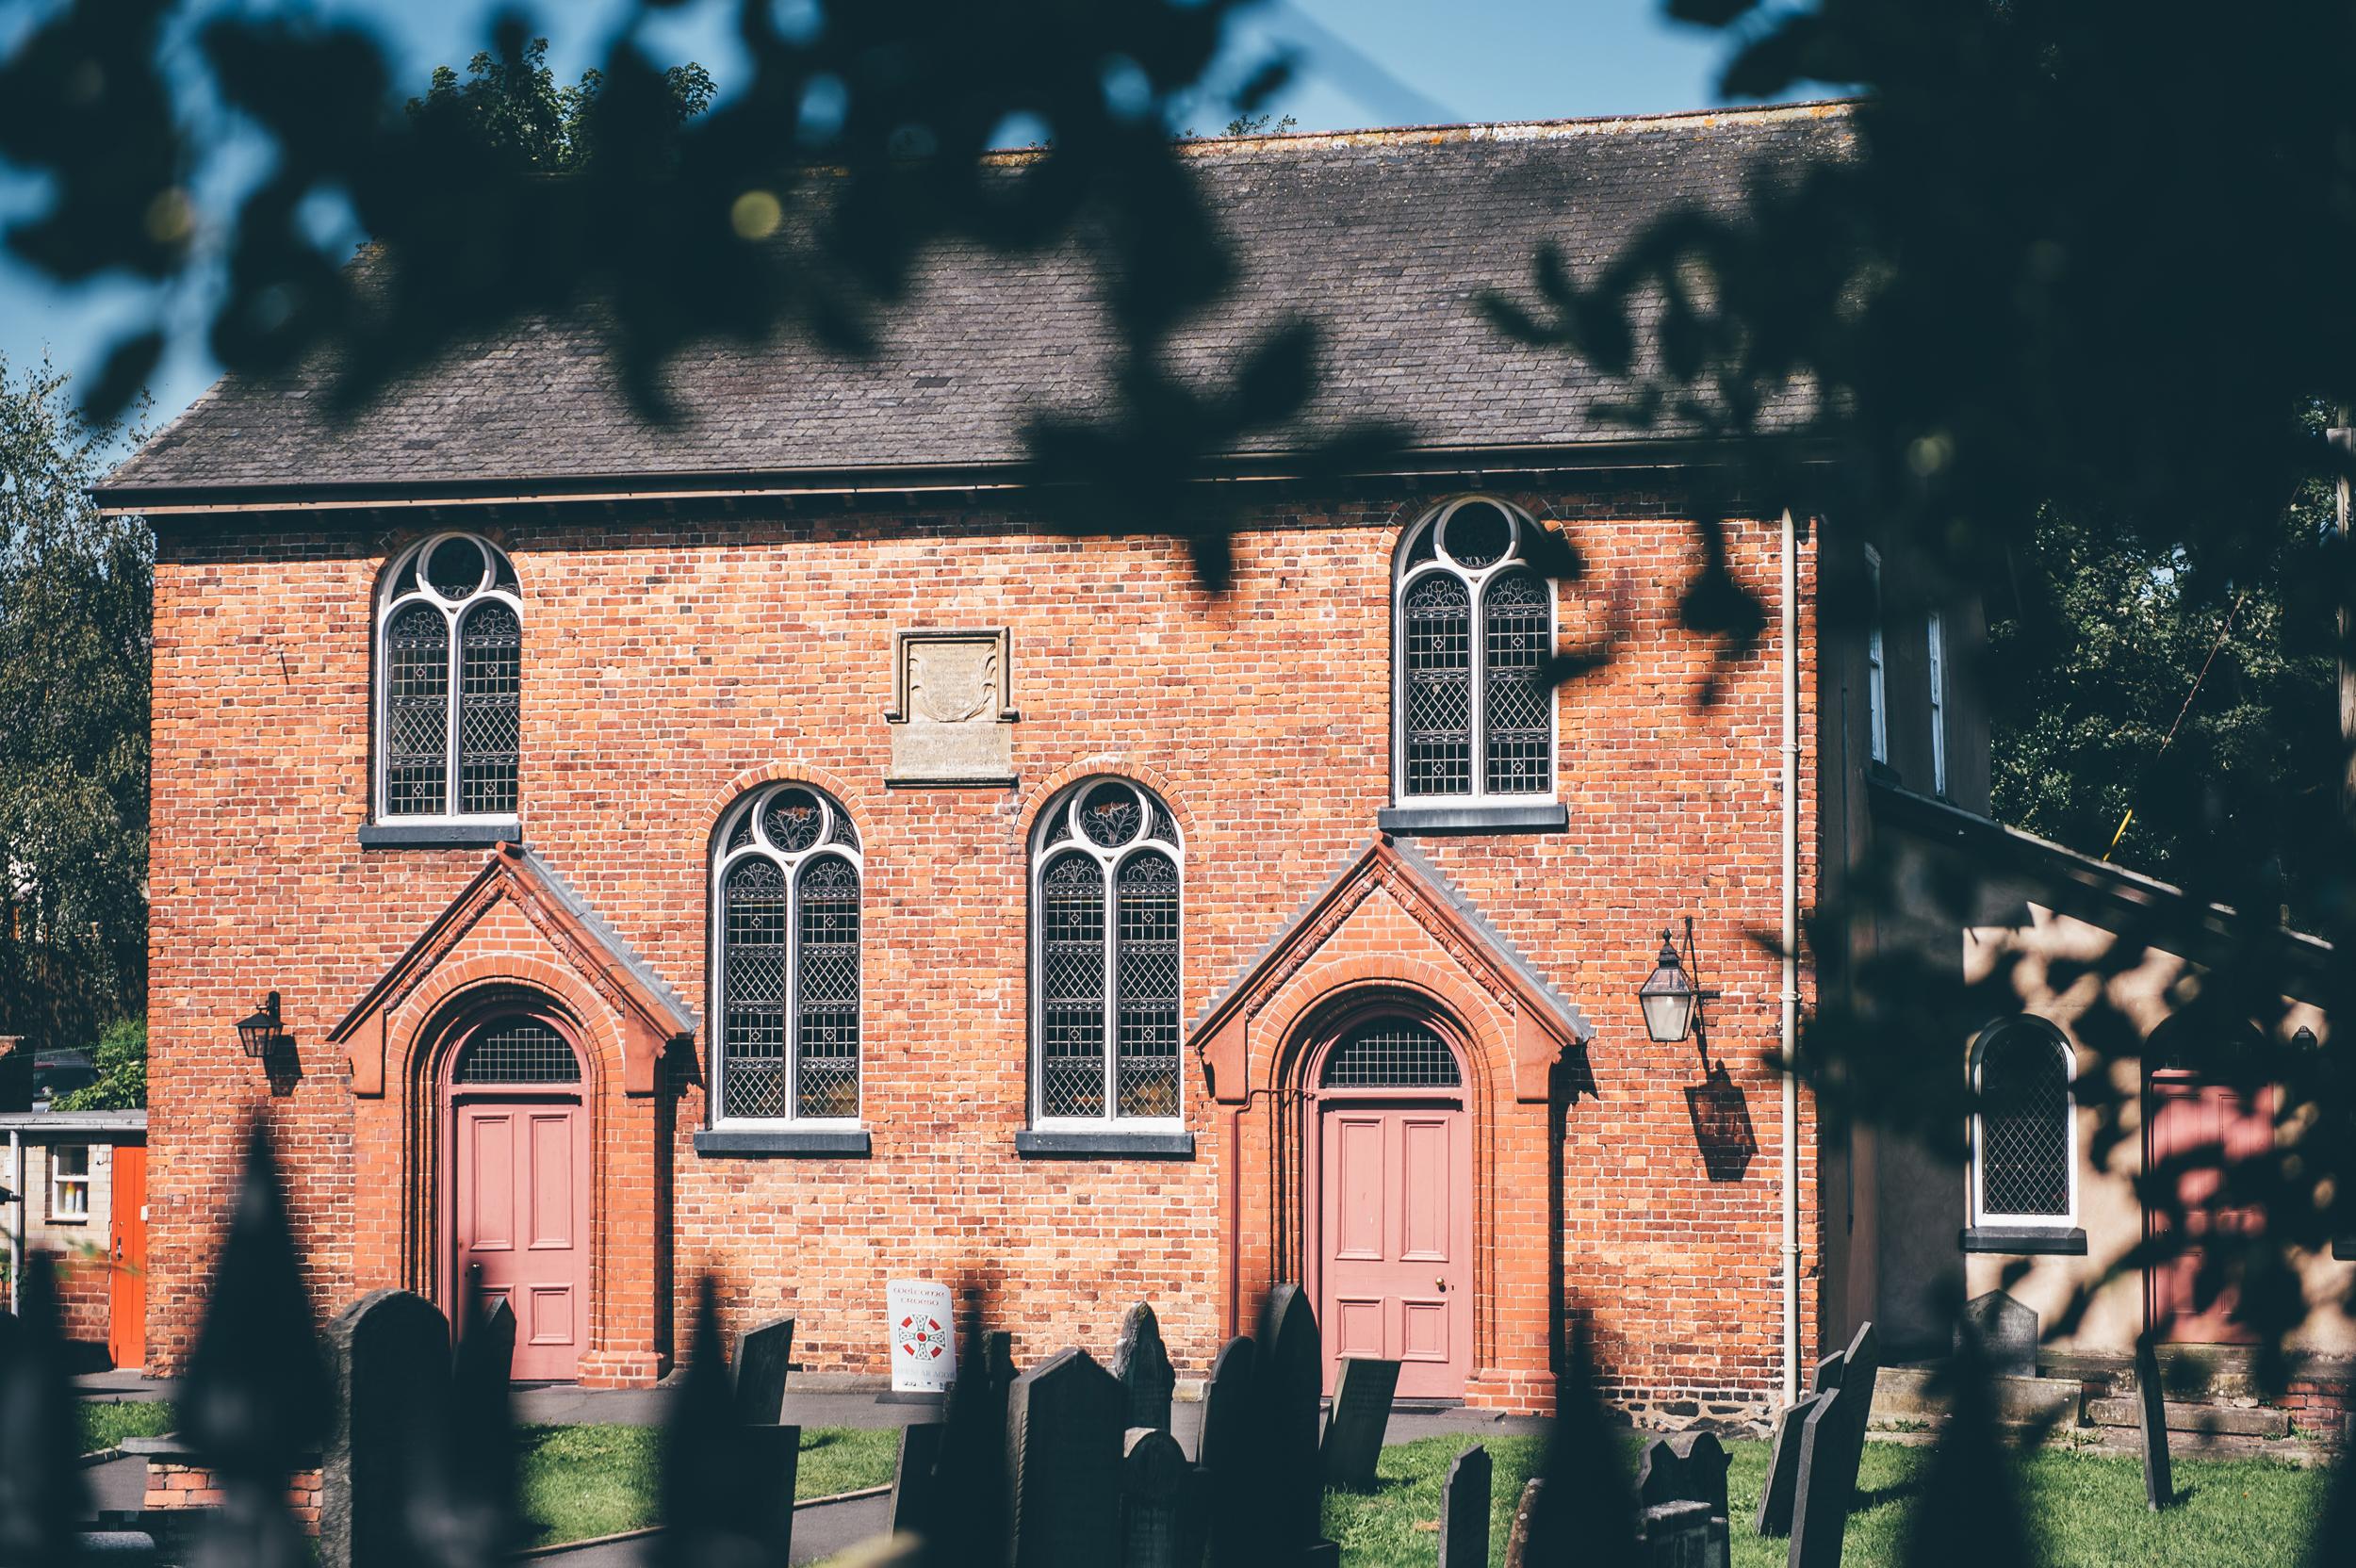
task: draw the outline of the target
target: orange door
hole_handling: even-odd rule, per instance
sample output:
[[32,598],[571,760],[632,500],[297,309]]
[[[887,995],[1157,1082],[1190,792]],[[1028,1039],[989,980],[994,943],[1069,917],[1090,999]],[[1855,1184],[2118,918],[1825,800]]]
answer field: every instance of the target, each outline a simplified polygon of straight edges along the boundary
[[109,1211],[110,1245],[108,1278],[110,1361],[118,1368],[143,1367],[146,1357],[145,1331],[147,1240],[147,1151],[143,1145],[119,1145],[113,1150]]
[[517,1321],[513,1374],[517,1380],[568,1380],[576,1377],[588,1329],[587,1162],[586,1117],[579,1101],[562,1098],[499,1100],[467,1098],[455,1102],[454,1257],[457,1281],[476,1280],[482,1296],[506,1298]]
[[1320,1116],[1322,1260],[1320,1314],[1328,1353],[1326,1382],[1331,1393],[1342,1356],[1380,1357],[1402,1362],[1397,1393],[1402,1397],[1457,1397],[1463,1395],[1472,1359],[1471,1184],[1469,1125],[1461,1102],[1402,1103],[1364,1099],[1327,1098]]
[[[2168,1069],[2149,1074],[2145,1127],[2146,1168],[2190,1154],[2221,1152],[2225,1163],[2264,1155],[2273,1144],[2273,1093],[2265,1088],[2248,1096],[2230,1086],[2202,1083],[2194,1073]],[[2179,1178],[2178,1192],[2184,1210],[2186,1246],[2179,1255],[2146,1271],[2149,1319],[2173,1343],[2247,1344],[2255,1337],[2247,1327],[2230,1321],[2235,1294],[2229,1289],[2204,1310],[2197,1310],[2194,1281],[2202,1261],[2201,1236],[2253,1232],[2263,1227],[2263,1215],[2254,1208],[2226,1206],[2217,1201],[2221,1172],[2214,1167],[2187,1170]],[[2172,1219],[2163,1210],[2149,1211],[2146,1224],[2153,1235],[2167,1233]]]

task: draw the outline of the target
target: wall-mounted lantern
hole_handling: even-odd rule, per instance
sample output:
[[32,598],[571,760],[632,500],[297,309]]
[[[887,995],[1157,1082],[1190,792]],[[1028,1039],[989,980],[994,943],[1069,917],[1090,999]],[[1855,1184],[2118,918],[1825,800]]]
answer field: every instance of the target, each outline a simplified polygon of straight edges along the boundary
[[259,1010],[237,1021],[237,1032],[242,1048],[249,1057],[261,1059],[291,1043],[281,1023],[281,999],[279,991],[271,990],[267,995]]
[[1719,998],[1721,991],[1697,988],[1690,973],[1693,958],[1693,921],[1685,917],[1685,955],[1681,957],[1669,930],[1663,929],[1656,968],[1636,992],[1649,1037],[1656,1043],[1677,1043],[1700,1031],[1707,1037],[1702,1003]]

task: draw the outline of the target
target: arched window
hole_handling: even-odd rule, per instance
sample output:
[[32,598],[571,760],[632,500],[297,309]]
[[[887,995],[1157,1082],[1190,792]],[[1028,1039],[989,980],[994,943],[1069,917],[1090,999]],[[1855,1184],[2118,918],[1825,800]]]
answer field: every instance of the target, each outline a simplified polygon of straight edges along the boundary
[[517,813],[522,633],[520,589],[505,553],[474,535],[449,533],[430,537],[395,559],[381,580],[377,619],[377,814],[382,821],[510,820]]
[[793,1120],[852,1121],[859,1116],[861,864],[859,840],[848,815],[831,796],[803,784],[767,786],[744,797],[724,815],[715,835],[712,890],[713,1018],[720,1021],[712,1061],[712,1119],[715,1123]]
[[1554,792],[1554,695],[1544,666],[1555,641],[1552,586],[1527,564],[1537,522],[1518,509],[1486,497],[1452,500],[1428,514],[1404,535],[1398,557],[1395,600],[1395,780],[1400,799],[1551,799]]
[[1320,1088],[1440,1089],[1461,1087],[1461,1071],[1454,1052],[1433,1029],[1415,1020],[1399,1017],[1383,1017],[1352,1025],[1328,1052],[1319,1075]]
[[521,1014],[499,1017],[476,1030],[456,1065],[451,1080],[458,1085],[539,1085],[578,1084],[582,1080],[580,1062],[572,1047],[556,1029],[543,1019]]
[[2074,1055],[2070,1042],[2053,1023],[2024,1015],[1990,1024],[1973,1044],[1971,1067],[1975,1103],[1972,1146],[1974,1223],[2006,1225],[2069,1227],[2074,1217],[2076,1135],[2073,1095]]
[[1034,1120],[1042,1123],[1110,1120],[1176,1122],[1180,1116],[1180,960],[1182,848],[1171,813],[1150,792],[1123,778],[1096,778],[1072,787],[1039,815],[1032,854],[1034,926]]

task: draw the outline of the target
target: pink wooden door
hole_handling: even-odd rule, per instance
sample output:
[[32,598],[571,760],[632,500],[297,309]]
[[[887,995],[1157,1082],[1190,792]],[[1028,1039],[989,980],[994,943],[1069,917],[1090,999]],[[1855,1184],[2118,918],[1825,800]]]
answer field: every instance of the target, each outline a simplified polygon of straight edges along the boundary
[[1397,1392],[1401,1397],[1461,1397],[1472,1361],[1472,1206],[1469,1124],[1461,1102],[1407,1104],[1389,1100],[1326,1098],[1320,1114],[1322,1262],[1319,1313],[1328,1354],[1327,1389],[1331,1393],[1342,1356],[1390,1358],[1403,1363]]
[[[2228,1163],[2263,1155],[2273,1146],[2273,1091],[2265,1088],[2247,1096],[2230,1086],[2203,1083],[2190,1072],[2170,1070],[2151,1072],[2147,1090],[2145,1145],[2147,1168],[2166,1159],[2217,1149]],[[2255,1232],[2263,1227],[2263,1214],[2252,1208],[2226,1206],[2217,1201],[2221,1173],[2215,1168],[2186,1170],[2177,1182],[2188,1246],[2176,1257],[2147,1270],[2147,1307],[2152,1323],[2166,1325],[2166,1337],[2176,1343],[2247,1344],[2256,1337],[2249,1328],[2229,1320],[2236,1298],[2229,1288],[2204,1311],[2196,1311],[2194,1282],[2202,1256],[2198,1238],[2210,1234]],[[2167,1233],[2172,1220],[2163,1210],[2149,1211],[2146,1223],[2154,1235]]]
[[454,1244],[458,1281],[476,1278],[482,1296],[506,1298],[517,1321],[513,1374],[517,1380],[567,1380],[575,1378],[588,1329],[587,1160],[586,1116],[579,1102],[563,1099],[461,1099],[455,1104]]

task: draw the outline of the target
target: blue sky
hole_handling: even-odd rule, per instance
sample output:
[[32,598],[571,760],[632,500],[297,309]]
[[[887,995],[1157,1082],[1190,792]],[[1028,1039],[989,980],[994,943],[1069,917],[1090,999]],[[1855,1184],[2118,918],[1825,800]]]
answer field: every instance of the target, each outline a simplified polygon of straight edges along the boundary
[[[1666,22],[1649,0],[1265,0],[1230,37],[1231,84],[1272,50],[1289,50],[1300,63],[1295,80],[1269,107],[1312,130],[1439,121],[1495,121],[1663,111],[1714,104],[1721,39]],[[0,254],[0,354],[19,368],[47,352],[68,372],[91,373],[113,337],[149,314],[152,296],[125,286],[59,289]],[[459,64],[487,42],[494,6],[485,0],[318,0],[279,8],[368,23],[419,90],[435,63]],[[521,8],[550,40],[550,64],[567,80],[600,58],[628,0],[546,0]],[[158,421],[185,407],[218,373],[203,343],[204,290],[176,296],[169,318],[173,344],[151,388]],[[648,39],[658,57],[701,60],[727,91],[736,58],[728,22],[734,0],[701,0],[666,18]],[[254,161],[232,155],[198,189],[200,211],[219,222]],[[40,187],[0,166],[0,222],[40,209]],[[1192,129],[1214,134],[1230,115],[1224,105],[1209,103],[1189,122]],[[0,24],[0,48],[14,30]]]

